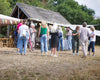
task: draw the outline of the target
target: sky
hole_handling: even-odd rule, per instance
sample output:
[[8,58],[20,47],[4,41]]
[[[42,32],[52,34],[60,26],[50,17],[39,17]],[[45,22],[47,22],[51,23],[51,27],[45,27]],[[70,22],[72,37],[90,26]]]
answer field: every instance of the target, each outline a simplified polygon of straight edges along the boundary
[[100,0],[74,0],[77,1],[81,6],[82,4],[87,6],[89,8],[93,9],[95,11],[95,15],[96,17],[100,17]]

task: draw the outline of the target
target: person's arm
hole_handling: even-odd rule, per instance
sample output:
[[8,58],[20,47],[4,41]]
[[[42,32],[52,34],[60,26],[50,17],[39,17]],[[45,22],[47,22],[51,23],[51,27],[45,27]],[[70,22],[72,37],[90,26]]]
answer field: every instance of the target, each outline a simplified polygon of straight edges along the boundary
[[36,33],[38,31],[36,29],[32,29],[34,30],[32,31]]
[[30,37],[30,32],[28,27],[28,30],[27,30],[29,34]]
[[38,37],[40,36],[41,28],[42,27],[39,28]]
[[30,31],[28,26],[27,25],[27,30],[30,37]]
[[72,33],[73,37],[74,36],[78,35],[78,33]]
[[49,37],[49,30],[47,26],[47,37]]
[[18,33],[21,33],[19,32],[21,31],[17,30]]
[[92,38],[96,35],[94,34],[89,37],[93,37]]

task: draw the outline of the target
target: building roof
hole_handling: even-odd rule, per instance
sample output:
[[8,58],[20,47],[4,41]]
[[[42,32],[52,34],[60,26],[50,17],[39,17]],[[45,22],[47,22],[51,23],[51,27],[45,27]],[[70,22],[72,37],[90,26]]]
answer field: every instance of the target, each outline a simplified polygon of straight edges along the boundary
[[38,21],[42,21],[43,20],[47,21],[47,23],[51,23],[54,22],[52,23],[65,24],[70,24],[60,13],[49,10],[48,10],[41,8],[33,6],[28,5],[26,4],[20,3],[16,3],[16,5],[11,15],[11,16],[18,17],[18,7],[20,9],[19,14],[20,17],[21,13],[25,13],[23,14],[27,17],[26,18]]

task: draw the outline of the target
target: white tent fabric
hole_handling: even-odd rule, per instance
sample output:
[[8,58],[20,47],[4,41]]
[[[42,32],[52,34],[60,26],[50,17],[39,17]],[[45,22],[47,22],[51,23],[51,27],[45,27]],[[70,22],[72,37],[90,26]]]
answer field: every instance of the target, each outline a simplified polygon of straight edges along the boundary
[[[77,29],[76,28],[76,26],[78,26],[82,27],[82,25],[66,25],[58,24],[58,25],[66,27],[69,27],[73,30]],[[95,32],[96,36],[100,36],[100,30],[95,30]],[[89,31],[90,32],[91,32],[89,27],[94,25],[87,25],[87,27]]]
[[15,18],[7,16],[0,14],[0,18],[3,19],[12,20],[16,21],[20,21],[20,19]]

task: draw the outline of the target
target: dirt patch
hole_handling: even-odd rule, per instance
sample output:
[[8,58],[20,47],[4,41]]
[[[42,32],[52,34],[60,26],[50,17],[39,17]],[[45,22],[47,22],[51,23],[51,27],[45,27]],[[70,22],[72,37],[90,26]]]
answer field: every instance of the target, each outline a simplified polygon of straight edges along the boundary
[[58,57],[56,58],[50,56],[50,51],[49,53],[48,55],[42,55],[41,57],[40,50],[36,50],[33,52],[29,52],[31,51],[27,50],[27,55],[21,55],[17,53],[15,48],[0,48],[0,80],[100,80],[100,47],[96,47],[96,56],[92,57],[93,56],[88,56],[87,59],[81,58],[82,54],[81,49],[79,52],[79,56],[75,55],[73,56],[70,51],[63,51],[57,52]]

